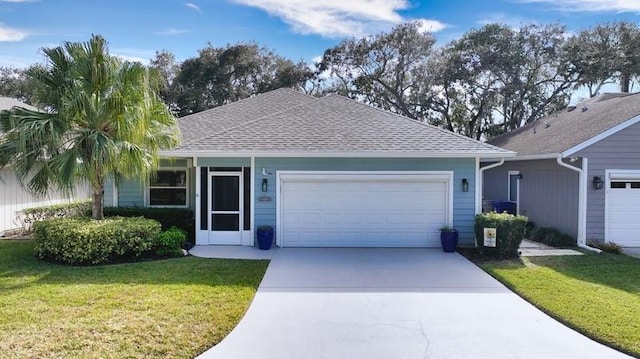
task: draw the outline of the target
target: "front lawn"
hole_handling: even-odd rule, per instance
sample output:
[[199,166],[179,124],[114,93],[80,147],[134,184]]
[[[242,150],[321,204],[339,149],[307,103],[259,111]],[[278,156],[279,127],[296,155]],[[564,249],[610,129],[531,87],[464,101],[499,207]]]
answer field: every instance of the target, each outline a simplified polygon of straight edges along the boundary
[[477,264],[527,300],[567,325],[596,340],[635,356],[640,356],[640,260],[623,255],[605,254],[587,254],[583,256],[533,257],[523,257],[517,260],[481,262]]
[[79,357],[121,358],[126,357],[171,357],[192,358],[220,341],[236,326],[251,302],[267,266],[268,261],[217,260],[190,257],[157,261],[92,267],[72,267],[43,262],[33,258],[33,242],[0,240],[0,356],[17,358],[34,357],[42,358]]

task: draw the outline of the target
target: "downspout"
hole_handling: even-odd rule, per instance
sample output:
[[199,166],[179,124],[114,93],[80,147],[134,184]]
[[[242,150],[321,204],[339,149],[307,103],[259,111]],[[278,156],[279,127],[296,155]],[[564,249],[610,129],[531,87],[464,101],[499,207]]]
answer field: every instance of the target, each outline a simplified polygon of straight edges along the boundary
[[603,252],[596,248],[591,247],[586,244],[586,213],[587,191],[587,177],[586,170],[588,163],[588,158],[582,158],[582,169],[568,164],[562,161],[562,155],[558,155],[556,159],[557,163],[562,167],[578,172],[579,176],[579,187],[578,210],[578,230],[577,243],[578,247],[599,253]]
[[501,158],[500,161],[480,168],[478,163],[479,175],[477,179],[476,203],[476,214],[480,214],[482,211],[482,199],[483,181],[484,171],[490,169],[503,165],[505,161],[504,158]]

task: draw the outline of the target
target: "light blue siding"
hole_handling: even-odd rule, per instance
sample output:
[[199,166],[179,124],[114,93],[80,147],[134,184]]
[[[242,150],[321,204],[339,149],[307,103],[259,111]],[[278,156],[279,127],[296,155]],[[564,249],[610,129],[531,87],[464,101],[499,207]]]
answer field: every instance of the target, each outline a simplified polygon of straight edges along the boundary
[[145,187],[144,182],[133,180],[123,180],[120,184],[118,190],[118,206],[123,207],[145,207],[144,194]]
[[[255,226],[268,224],[276,227],[276,182],[276,172],[280,170],[337,171],[454,171],[453,190],[453,226],[459,230],[461,244],[474,245],[474,235],[473,230],[475,214],[475,159],[409,158],[255,158],[256,169],[266,168],[272,175],[263,176],[260,170],[256,170],[255,185],[256,192],[255,215]],[[464,177],[469,181],[469,192],[463,192],[461,184]],[[263,178],[268,178],[268,192],[262,192],[261,186]],[[273,200],[267,202],[258,201],[259,198],[266,195]]]
[[115,205],[113,199],[114,199],[113,194],[113,190],[114,188],[112,179],[107,179],[104,184],[104,197],[103,204],[104,202],[104,207],[112,207]]
[[201,157],[203,158],[197,158],[197,166],[204,167],[246,167],[250,166],[250,158],[246,157],[228,158],[210,158],[212,157],[207,158]]

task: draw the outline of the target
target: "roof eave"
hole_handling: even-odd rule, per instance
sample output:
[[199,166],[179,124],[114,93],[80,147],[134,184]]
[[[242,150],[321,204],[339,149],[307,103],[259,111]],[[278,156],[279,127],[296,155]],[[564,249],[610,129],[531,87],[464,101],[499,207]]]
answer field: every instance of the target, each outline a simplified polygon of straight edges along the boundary
[[170,157],[270,157],[325,157],[348,158],[367,158],[371,157],[378,158],[480,158],[498,158],[513,157],[517,153],[509,151],[502,153],[490,151],[484,152],[480,151],[476,152],[412,152],[386,151],[382,152],[364,151],[342,152],[321,151],[315,152],[272,151],[222,151],[200,150],[165,150],[159,152],[159,156]]

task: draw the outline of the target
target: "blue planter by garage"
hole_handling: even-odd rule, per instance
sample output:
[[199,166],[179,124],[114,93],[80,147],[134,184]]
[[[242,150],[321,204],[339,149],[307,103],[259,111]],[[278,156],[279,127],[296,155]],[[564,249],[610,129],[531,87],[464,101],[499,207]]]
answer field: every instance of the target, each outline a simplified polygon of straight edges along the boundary
[[257,237],[258,245],[259,249],[264,250],[270,250],[273,240],[273,236],[274,232],[272,226],[260,226],[257,231]]
[[444,252],[449,252],[447,253],[455,252],[458,242],[458,231],[454,229],[449,231],[440,231],[441,244]]

